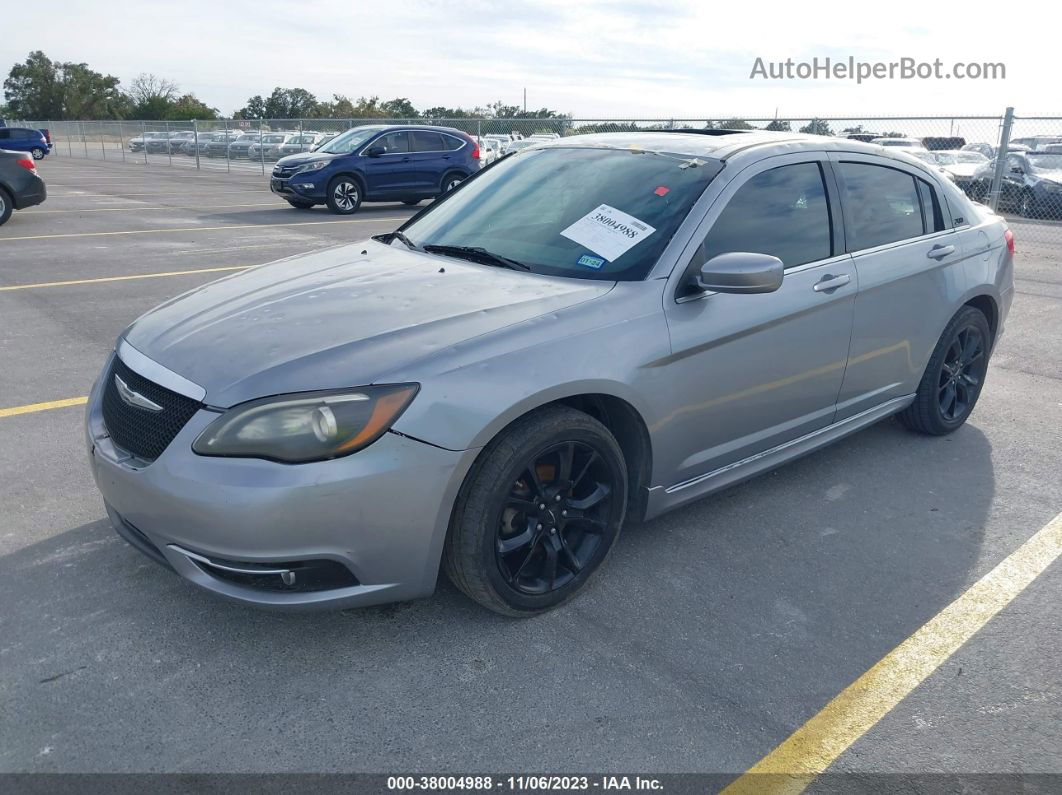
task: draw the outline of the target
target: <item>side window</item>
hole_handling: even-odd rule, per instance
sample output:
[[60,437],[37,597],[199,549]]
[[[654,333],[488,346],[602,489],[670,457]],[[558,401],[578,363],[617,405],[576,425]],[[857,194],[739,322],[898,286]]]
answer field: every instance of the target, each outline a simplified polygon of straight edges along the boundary
[[404,153],[409,151],[409,147],[408,134],[403,131],[385,135],[375,141],[371,146],[383,146],[388,154]]
[[455,151],[463,147],[466,142],[463,140],[450,135],[443,134],[442,136],[444,148],[448,151]]
[[941,208],[935,191],[929,183],[919,178],[917,182],[922,208],[924,233],[943,231],[945,227]]
[[0,140],[8,140],[10,137],[10,130],[7,128],[0,128]]
[[841,162],[840,169],[847,191],[847,201],[852,228],[848,230],[850,250],[859,250],[921,236],[924,232],[921,204],[914,176],[891,167],[855,162]]
[[777,257],[789,268],[827,258],[832,255],[831,217],[821,167],[816,162],[777,167],[754,176],[738,189],[713,225],[703,244],[705,260],[722,253],[739,251],[762,253]]
[[427,131],[415,131],[412,133],[414,141],[414,151],[419,152],[443,151],[447,148],[444,144],[442,136],[438,133]]

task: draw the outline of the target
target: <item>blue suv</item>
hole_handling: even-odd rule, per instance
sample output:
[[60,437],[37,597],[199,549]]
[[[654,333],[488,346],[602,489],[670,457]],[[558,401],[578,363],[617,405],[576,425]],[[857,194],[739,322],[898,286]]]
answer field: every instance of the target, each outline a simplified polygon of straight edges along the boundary
[[331,139],[314,151],[287,156],[277,161],[270,182],[271,190],[284,198],[294,207],[304,209],[325,203],[334,214],[351,214],[356,212],[362,201],[402,201],[410,206],[448,191],[480,169],[480,150],[478,144],[466,133],[451,128],[432,126],[367,125],[353,128]]
[[0,149],[29,152],[35,160],[40,160],[51,151],[52,145],[44,133],[37,129],[14,127],[0,127]]

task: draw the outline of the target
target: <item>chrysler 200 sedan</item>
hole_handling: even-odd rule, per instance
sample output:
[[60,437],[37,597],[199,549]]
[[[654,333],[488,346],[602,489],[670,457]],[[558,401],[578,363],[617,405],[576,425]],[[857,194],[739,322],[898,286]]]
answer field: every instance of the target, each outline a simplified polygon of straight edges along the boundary
[[914,431],[938,435],[956,431],[973,411],[1012,299],[1013,237],[1005,222],[908,154],[854,141],[778,133],[602,133],[535,145],[487,167],[388,235],[267,264],[193,290],[145,314],[122,333],[91,394],[86,429],[93,471],[115,529],[140,551],[207,590],[241,602],[278,608],[347,607],[427,596],[442,569],[467,596],[496,611],[520,617],[552,608],[578,592],[604,561],[626,520],[652,517],[771,468],[894,414]]

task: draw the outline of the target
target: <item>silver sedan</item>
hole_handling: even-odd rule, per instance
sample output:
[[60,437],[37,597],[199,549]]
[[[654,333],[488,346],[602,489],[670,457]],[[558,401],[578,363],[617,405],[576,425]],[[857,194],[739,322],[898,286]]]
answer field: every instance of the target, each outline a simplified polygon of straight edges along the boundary
[[92,469],[115,529],[146,555],[213,593],[248,604],[289,609],[356,606],[428,596],[442,569],[469,597],[502,614],[525,616],[557,606],[585,587],[630,519],[646,520],[795,458],[894,414],[916,432],[942,436],[960,428],[974,409],[1012,301],[1013,237],[1004,220],[970,201],[935,169],[897,152],[857,141],[767,132],[686,132],[602,133],[529,146],[469,179],[425,208],[394,233],[266,265],[204,286],[146,313],[122,334],[91,394],[86,427]]

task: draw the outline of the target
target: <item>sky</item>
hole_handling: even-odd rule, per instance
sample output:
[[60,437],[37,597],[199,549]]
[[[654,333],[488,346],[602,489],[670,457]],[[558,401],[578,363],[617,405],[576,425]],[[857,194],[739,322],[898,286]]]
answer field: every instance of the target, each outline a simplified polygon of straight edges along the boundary
[[[0,39],[0,72],[38,48],[55,60],[84,62],[127,83],[142,71],[167,78],[228,115],[254,94],[268,95],[275,86],[306,88],[323,100],[335,94],[409,98],[416,107],[484,105],[495,100],[521,105],[525,87],[530,108],[547,107],[582,118],[657,118],[819,116],[998,114],[1009,104],[1026,113],[1060,113],[1057,4],[1023,2],[1021,15],[1001,15],[998,4],[965,1],[940,12],[941,6],[906,2],[703,2],[640,0],[509,0],[500,3],[469,0],[318,0],[302,3],[289,0],[188,0],[176,5],[53,0],[41,24],[20,25]],[[749,79],[757,58],[769,61],[845,60],[850,56],[862,61],[942,60],[948,70],[955,61],[1004,63],[1005,80],[875,80],[858,85],[851,80]]]

